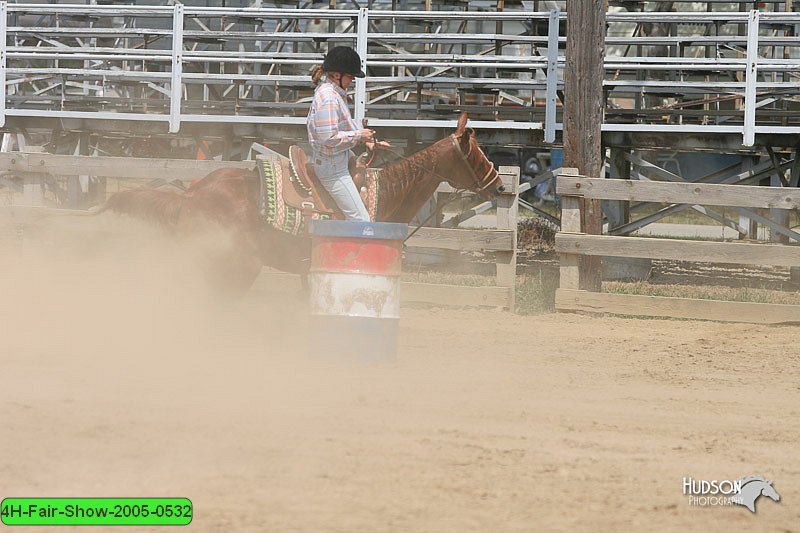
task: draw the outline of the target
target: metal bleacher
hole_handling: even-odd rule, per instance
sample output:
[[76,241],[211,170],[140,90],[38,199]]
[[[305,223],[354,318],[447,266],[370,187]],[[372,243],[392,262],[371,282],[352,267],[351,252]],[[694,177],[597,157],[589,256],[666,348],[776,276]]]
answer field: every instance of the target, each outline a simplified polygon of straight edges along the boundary
[[[567,19],[564,2],[393,2],[372,2],[358,9],[340,2],[254,2],[222,7],[211,2],[106,4],[0,3],[0,26],[5,61],[1,68],[0,121],[9,132],[32,128],[200,136],[232,128],[259,138],[301,136],[312,88],[307,73],[333,44],[350,44],[366,54],[368,78],[354,90],[355,115],[373,126],[414,135],[451,126],[459,110],[469,111],[473,126],[495,142],[528,145],[559,142],[563,105],[564,50]],[[756,136],[800,134],[800,121],[797,117],[800,56],[799,15],[790,1],[737,3],[710,1],[702,2],[612,1],[608,15],[604,85],[607,96],[604,132],[626,134],[734,135],[743,146],[756,145]]]

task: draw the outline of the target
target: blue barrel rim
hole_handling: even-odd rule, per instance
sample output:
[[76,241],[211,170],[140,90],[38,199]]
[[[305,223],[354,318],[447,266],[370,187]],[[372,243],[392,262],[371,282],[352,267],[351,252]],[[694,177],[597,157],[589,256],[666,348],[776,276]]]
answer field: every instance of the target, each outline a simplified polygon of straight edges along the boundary
[[309,232],[312,236],[369,239],[392,240],[405,240],[408,235],[408,224],[402,223],[374,222],[351,221],[337,220],[310,220]]

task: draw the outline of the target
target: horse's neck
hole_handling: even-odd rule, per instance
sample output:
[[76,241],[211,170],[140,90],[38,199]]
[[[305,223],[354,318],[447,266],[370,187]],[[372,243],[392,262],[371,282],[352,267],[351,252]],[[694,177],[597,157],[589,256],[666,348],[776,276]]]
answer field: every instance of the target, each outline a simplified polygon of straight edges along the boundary
[[378,221],[409,223],[431,196],[442,181],[441,177],[436,172],[436,160],[429,148],[393,164],[383,170],[380,176],[380,189],[377,216]]

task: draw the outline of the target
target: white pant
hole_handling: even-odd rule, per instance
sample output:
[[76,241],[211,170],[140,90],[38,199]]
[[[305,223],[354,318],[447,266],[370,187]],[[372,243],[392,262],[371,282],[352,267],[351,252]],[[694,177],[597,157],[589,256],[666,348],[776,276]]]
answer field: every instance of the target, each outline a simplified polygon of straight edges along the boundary
[[318,179],[333,198],[347,220],[363,221],[370,222],[369,214],[360,196],[350,175],[348,165],[350,154],[349,150],[332,156],[314,155],[313,166]]

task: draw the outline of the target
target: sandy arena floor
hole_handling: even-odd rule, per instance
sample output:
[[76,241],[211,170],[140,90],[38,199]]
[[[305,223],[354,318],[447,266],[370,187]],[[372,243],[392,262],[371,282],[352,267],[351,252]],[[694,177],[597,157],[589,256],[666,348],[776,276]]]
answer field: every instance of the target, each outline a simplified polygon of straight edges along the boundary
[[[143,239],[129,241],[113,259],[83,242],[70,249],[47,247],[4,256],[0,311],[0,496],[180,496],[192,499],[196,516],[188,530],[200,532],[282,531],[800,531],[800,329],[666,320],[639,320],[568,315],[519,316],[488,310],[404,310],[397,360],[387,365],[363,365],[304,354],[306,306],[290,291],[254,290],[242,301],[213,309],[191,288],[197,285],[187,269],[176,275],[172,249]],[[734,479],[757,473],[769,478],[782,498],[778,504],[762,496],[755,515],[743,507],[692,507],[682,493],[682,479]]]

